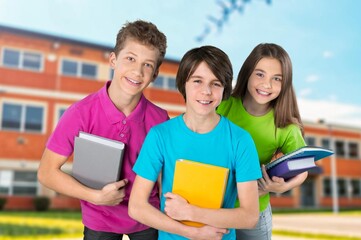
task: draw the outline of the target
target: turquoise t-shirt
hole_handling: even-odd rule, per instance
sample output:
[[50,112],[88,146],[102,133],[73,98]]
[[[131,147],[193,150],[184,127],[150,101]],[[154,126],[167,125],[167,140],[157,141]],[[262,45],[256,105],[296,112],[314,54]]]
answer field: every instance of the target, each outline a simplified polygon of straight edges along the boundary
[[[288,153],[306,145],[300,129],[297,125],[291,124],[284,128],[277,128],[277,132],[274,122],[274,113],[273,109],[264,115],[262,116],[253,116],[246,111],[241,100],[232,96],[229,99],[222,102],[217,109],[218,113],[226,117],[234,123],[250,133],[256,145],[260,163],[263,164],[270,162],[271,158],[279,147],[283,153]],[[269,194],[260,197],[260,211],[264,211],[268,205],[270,198]]]
[[[191,130],[185,125],[182,115],[155,126],[150,130],[143,144],[141,151],[133,168],[136,174],[151,181],[156,182],[159,174],[162,172],[162,193],[172,192],[175,163],[177,159],[186,159],[215,165],[230,168],[229,176],[223,204],[222,208],[233,208],[237,197],[237,190],[236,183],[249,181],[259,179],[261,176],[257,152],[253,141],[249,133],[235,125],[226,118],[222,117],[216,127],[210,132],[203,134],[196,133]],[[159,240],[180,239],[186,239],[180,236],[161,231],[159,231]],[[222,239],[235,239],[235,233],[234,229]],[[161,212],[164,208],[165,198],[161,195]]]

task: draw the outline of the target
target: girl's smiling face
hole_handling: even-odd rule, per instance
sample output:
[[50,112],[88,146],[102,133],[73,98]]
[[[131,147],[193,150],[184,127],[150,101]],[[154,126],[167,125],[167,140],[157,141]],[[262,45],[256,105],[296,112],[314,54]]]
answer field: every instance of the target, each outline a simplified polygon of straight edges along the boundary
[[257,64],[250,77],[249,78],[247,88],[249,92],[245,95],[250,95],[253,100],[252,102],[262,105],[269,105],[272,100],[276,99],[279,95],[281,91],[282,85],[282,69],[281,64],[278,59],[270,58],[262,58]]

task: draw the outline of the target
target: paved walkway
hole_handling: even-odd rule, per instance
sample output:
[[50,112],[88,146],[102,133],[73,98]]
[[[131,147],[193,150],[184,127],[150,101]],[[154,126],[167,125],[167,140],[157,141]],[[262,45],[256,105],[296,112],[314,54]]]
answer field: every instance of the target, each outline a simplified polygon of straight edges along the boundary
[[[361,238],[361,216],[350,216],[327,214],[291,214],[273,215],[273,230],[285,230],[297,232],[301,232],[317,234],[326,234],[330,235],[352,237]],[[291,239],[289,238],[278,238],[276,234],[273,239]]]
[[[326,214],[319,214],[308,213],[304,214],[279,214],[273,215],[273,230],[281,230],[304,233],[323,234],[341,236],[354,237],[361,240],[361,216],[350,216]],[[306,240],[310,238],[291,237],[285,236],[273,235],[272,240]],[[128,236],[124,236],[122,240],[129,240]],[[74,240],[82,240],[80,239],[71,239]],[[317,239],[312,238],[312,240],[316,240]]]

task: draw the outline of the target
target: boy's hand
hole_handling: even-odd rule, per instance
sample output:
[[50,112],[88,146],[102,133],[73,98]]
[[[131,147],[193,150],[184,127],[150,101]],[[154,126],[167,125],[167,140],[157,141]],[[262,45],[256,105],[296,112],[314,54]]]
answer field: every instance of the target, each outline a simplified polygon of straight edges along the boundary
[[190,206],[186,200],[179,195],[169,192],[163,195],[166,198],[164,210],[167,215],[172,218],[179,221],[182,220],[191,220],[186,216],[189,216],[189,206]]
[[125,190],[124,186],[128,183],[128,179],[124,179],[117,182],[112,183],[108,184],[105,186],[100,190],[95,202],[96,205],[105,205],[112,206],[117,205],[121,202],[122,202],[125,196]]
[[230,231],[227,229],[217,228],[210,226],[206,225],[204,226],[196,229],[198,229],[198,230],[195,237],[191,237],[190,239],[195,240],[221,240],[223,237],[223,235],[228,233]]

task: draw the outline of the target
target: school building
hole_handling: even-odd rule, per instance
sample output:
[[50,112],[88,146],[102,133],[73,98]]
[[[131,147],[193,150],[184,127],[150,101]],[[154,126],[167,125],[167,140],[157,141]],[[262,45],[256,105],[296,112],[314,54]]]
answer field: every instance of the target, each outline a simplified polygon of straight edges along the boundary
[[[113,46],[106,46],[61,36],[53,35],[6,26],[0,26],[0,198],[7,198],[5,210],[22,209],[34,209],[33,199],[39,196],[46,196],[51,198],[51,209],[79,209],[79,201],[57,193],[41,185],[37,180],[37,169],[47,140],[65,109],[74,102],[99,89],[111,78],[113,73],[108,64],[108,58]],[[340,208],[361,208],[361,129],[354,127],[330,125],[321,121],[316,123],[310,122],[305,122],[305,136],[308,144],[327,147],[335,150],[335,155],[317,162],[319,167],[310,173],[308,178],[302,186],[281,195],[275,194],[271,197],[273,208],[330,208],[333,203],[333,179],[336,179],[337,197]],[[159,77],[145,91],[146,97],[159,106],[168,110],[171,118],[185,111],[183,98],[176,89],[175,77],[179,62],[171,59],[166,59],[161,67]],[[71,160],[64,166],[63,171],[71,173]]]

